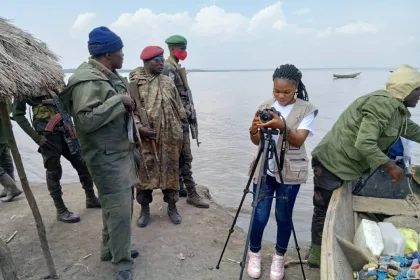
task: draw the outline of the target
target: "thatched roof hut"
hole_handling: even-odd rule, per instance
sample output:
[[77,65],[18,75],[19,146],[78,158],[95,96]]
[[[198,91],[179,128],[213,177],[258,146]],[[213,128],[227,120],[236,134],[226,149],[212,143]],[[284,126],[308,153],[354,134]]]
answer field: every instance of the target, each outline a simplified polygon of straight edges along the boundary
[[10,21],[0,17],[0,102],[4,102],[8,98],[14,97],[19,99],[23,97],[32,97],[40,95],[40,89],[48,87],[55,87],[64,80],[64,74],[62,68],[58,63],[59,58],[40,41],[27,32],[11,24]]
[[[25,195],[34,217],[42,249],[49,273],[49,277],[56,278],[57,274],[49,247],[44,224],[35,199],[26,176],[23,164],[16,142],[10,120],[6,101],[11,98],[20,98],[33,97],[42,95],[43,89],[47,88],[54,89],[63,82],[64,74],[58,62],[58,57],[42,43],[30,34],[10,24],[8,20],[0,17],[0,121],[2,121],[8,136],[8,141]],[[17,280],[18,278],[11,254],[4,242],[0,239],[0,269],[4,279]]]

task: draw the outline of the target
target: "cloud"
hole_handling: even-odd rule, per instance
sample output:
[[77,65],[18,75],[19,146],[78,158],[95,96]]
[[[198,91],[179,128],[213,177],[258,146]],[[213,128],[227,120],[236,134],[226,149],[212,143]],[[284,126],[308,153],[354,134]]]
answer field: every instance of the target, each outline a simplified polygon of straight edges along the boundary
[[78,16],[75,21],[71,27],[71,30],[74,31],[81,31],[87,28],[91,22],[95,19],[96,15],[93,13],[86,13],[78,15]]
[[379,28],[375,25],[370,23],[360,22],[358,23],[352,23],[348,24],[338,27],[330,27],[323,29],[319,30],[316,32],[319,37],[327,37],[333,35],[355,35],[367,33],[377,33]]
[[[394,55],[402,44],[413,50],[419,41],[418,36],[414,37],[416,30],[403,24],[391,32],[388,18],[366,17],[370,21],[364,20],[345,22],[340,25],[335,25],[323,18],[316,18],[313,14],[309,17],[293,17],[293,21],[289,22],[283,8],[286,3],[277,2],[246,15],[214,4],[202,8],[194,13],[183,10],[172,12],[157,12],[148,8],[142,8],[110,18],[102,24],[107,25],[124,40],[125,68],[136,67],[141,62],[138,57],[142,49],[148,45],[159,45],[165,48],[165,57],[168,51],[164,42],[169,35],[178,34],[187,37],[189,57],[185,62],[188,67],[211,69],[220,68],[255,68],[273,67],[284,60],[297,65],[328,67],[326,66],[372,65],[385,63],[383,57],[392,57],[392,61],[387,58],[386,63],[397,63],[400,57],[405,61],[408,54]],[[61,46],[63,57],[72,56],[71,63],[80,58],[75,58],[79,45],[84,60],[86,54],[85,43],[89,25],[95,18],[94,14],[88,13],[78,17],[71,29],[79,30],[73,42],[76,46],[67,48],[68,43]],[[290,11],[290,16],[297,14],[301,15],[310,13],[309,9],[301,9],[296,11]],[[342,56],[340,53],[350,51],[351,55]],[[333,11],[344,16],[347,12],[338,11]],[[375,56],[367,55],[375,51]],[[337,48],[343,51],[338,54]],[[372,36],[362,36],[368,33]]]
[[285,17],[282,11],[282,2],[278,2],[265,8],[259,11],[250,19],[248,29],[249,32],[255,31],[258,28],[265,28],[269,26],[276,29],[281,30],[287,25]]
[[165,13],[156,14],[150,9],[146,8],[142,8],[133,13],[125,13],[121,14],[117,20],[112,23],[112,26],[116,28],[127,28],[144,29],[155,28],[162,25],[169,25],[183,23],[190,23],[190,18],[188,12],[181,12],[173,14],[169,14]]
[[307,8],[303,8],[303,9],[296,10],[294,13],[294,14],[299,15],[305,15],[309,13],[310,11],[311,10]]
[[378,30],[376,26],[375,25],[363,22],[359,22],[361,23],[354,23],[345,25],[334,29],[335,33],[342,34],[352,34],[371,33],[376,33]]
[[247,19],[243,15],[236,13],[228,13],[223,9],[219,7],[213,5],[213,6],[203,8],[199,11],[195,17],[194,22],[192,26],[192,31],[199,34],[204,35],[217,35],[227,33],[231,33],[235,32],[243,27],[247,23]]

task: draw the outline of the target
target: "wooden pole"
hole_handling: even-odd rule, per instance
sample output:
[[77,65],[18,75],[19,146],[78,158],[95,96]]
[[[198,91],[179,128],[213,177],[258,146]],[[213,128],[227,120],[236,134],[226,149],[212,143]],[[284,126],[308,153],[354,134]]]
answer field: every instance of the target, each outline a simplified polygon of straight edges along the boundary
[[45,260],[49,271],[49,276],[52,278],[58,278],[57,272],[56,272],[52,256],[50,251],[46,234],[45,226],[43,222],[42,217],[39,211],[36,200],[32,192],[28,182],[22,161],[15,139],[8,111],[7,103],[3,102],[0,102],[0,116],[3,121],[4,126],[8,134],[8,140],[16,167],[21,183],[21,185],[33,214],[35,221],[37,230]]
[[3,279],[14,280],[18,280],[16,268],[10,251],[5,242],[0,238],[0,269],[2,273]]

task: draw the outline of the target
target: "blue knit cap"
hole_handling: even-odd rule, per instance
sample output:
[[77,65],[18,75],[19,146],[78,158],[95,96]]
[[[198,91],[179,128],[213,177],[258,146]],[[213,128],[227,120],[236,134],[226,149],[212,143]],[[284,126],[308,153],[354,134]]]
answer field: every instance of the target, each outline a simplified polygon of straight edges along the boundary
[[96,56],[102,55],[108,53],[113,53],[118,51],[123,48],[123,43],[120,37],[113,32],[107,27],[102,26],[96,28],[92,30],[89,34],[88,48],[91,55]]

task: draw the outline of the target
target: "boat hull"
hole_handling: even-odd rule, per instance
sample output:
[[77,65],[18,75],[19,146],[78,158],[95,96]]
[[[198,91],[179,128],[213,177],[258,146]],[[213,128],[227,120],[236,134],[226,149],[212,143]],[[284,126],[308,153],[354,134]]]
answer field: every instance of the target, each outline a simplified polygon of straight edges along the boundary
[[333,74],[333,77],[337,79],[342,78],[355,78],[361,74],[361,72],[357,73],[344,75],[337,74]]

